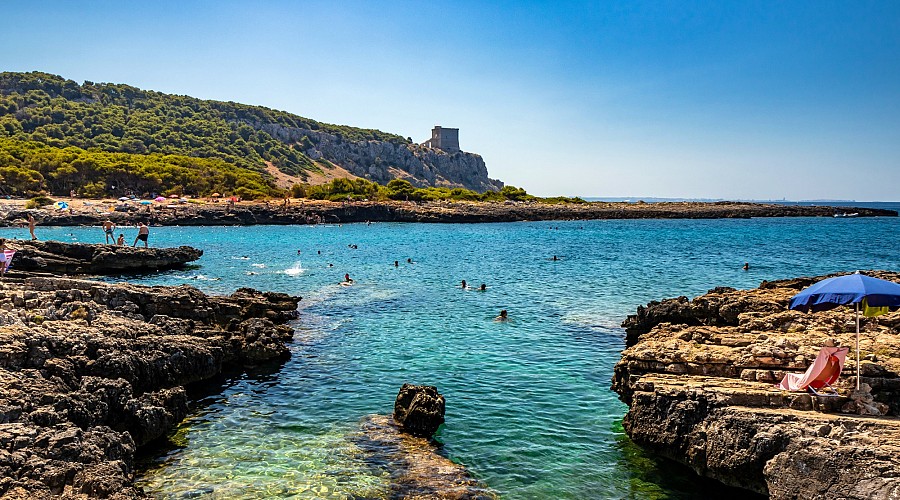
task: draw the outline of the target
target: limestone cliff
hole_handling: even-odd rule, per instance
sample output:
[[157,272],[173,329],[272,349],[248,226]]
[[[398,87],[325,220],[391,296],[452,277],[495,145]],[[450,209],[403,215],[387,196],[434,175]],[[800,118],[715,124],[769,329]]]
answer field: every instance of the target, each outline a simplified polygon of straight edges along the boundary
[[488,178],[488,172],[483,158],[477,154],[459,151],[448,152],[411,143],[380,140],[346,140],[339,134],[287,126],[275,123],[248,122],[252,126],[288,144],[299,146],[305,155],[327,169],[329,163],[341,167],[356,176],[384,184],[393,179],[399,178],[407,180],[417,187],[462,187],[480,192],[502,189],[503,183],[498,180]]
[[[827,341],[853,347],[855,340],[854,314],[848,307],[810,315],[786,309],[789,299],[804,287],[825,277],[763,282],[757,290],[715,289],[691,301],[684,297],[650,303],[625,321],[628,346],[615,368],[613,388],[629,406],[623,425],[633,441],[659,454],[692,467],[698,474],[777,498],[900,498],[900,423],[895,416],[900,410],[900,312],[863,320],[861,339],[861,391],[855,391],[855,356],[850,355],[837,387],[841,397],[827,398],[777,390],[774,385],[788,372],[804,372]],[[881,278],[900,281],[899,273],[868,272]]]
[[[377,130],[325,123],[265,107],[200,99],[145,90],[122,84],[85,82],[81,84],[46,72],[0,72],[0,135],[23,141],[45,143],[56,147],[73,146],[94,151],[121,152],[139,155],[166,154],[219,159],[238,167],[264,173],[268,165],[299,180],[323,180],[350,174],[382,183],[402,177],[417,186],[463,187],[478,191],[499,190],[504,184],[489,178],[483,159],[477,154],[428,148],[414,144],[411,139]],[[127,185],[129,177],[108,179],[110,184]],[[55,186],[55,191],[66,192],[74,186]],[[54,175],[48,182],[58,182]]]

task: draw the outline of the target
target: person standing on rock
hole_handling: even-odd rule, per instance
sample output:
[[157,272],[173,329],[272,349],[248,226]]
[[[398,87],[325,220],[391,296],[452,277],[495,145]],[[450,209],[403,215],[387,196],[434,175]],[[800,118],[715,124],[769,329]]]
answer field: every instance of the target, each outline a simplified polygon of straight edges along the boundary
[[120,233],[120,234],[117,240],[116,241],[116,245],[119,246],[123,246],[125,245],[125,241],[124,234]]
[[102,225],[105,235],[105,240],[107,244],[111,243],[115,243],[114,231],[116,227],[114,223],[113,224],[108,218]]
[[37,240],[37,237],[35,235],[35,230],[36,222],[33,216],[34,215],[29,214],[28,217],[28,224],[30,235],[32,240]]
[[8,261],[6,253],[7,248],[5,240],[0,240],[0,278],[4,277],[8,267]]
[[143,222],[139,222],[138,234],[132,246],[135,247],[138,241],[143,241],[145,248],[148,248],[149,227]]

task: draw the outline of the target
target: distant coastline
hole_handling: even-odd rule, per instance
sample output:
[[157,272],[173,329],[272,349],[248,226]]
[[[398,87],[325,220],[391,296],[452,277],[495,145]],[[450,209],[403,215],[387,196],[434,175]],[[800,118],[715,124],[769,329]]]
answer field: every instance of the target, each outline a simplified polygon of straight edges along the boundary
[[98,225],[108,219],[119,225],[127,225],[146,220],[155,225],[214,226],[247,225],[295,225],[325,223],[393,222],[469,223],[607,219],[702,219],[776,217],[829,217],[850,214],[860,217],[897,217],[897,210],[856,206],[813,206],[735,202],[668,202],[646,203],[607,202],[551,204],[531,202],[418,202],[380,201],[336,202],[293,199],[285,202],[239,202],[235,203],[202,201],[173,205],[160,204],[146,205],[122,203],[111,200],[102,201],[72,199],[65,210],[49,209],[27,210],[16,199],[0,205],[0,226],[19,227],[29,214],[34,215],[40,225],[65,226]]

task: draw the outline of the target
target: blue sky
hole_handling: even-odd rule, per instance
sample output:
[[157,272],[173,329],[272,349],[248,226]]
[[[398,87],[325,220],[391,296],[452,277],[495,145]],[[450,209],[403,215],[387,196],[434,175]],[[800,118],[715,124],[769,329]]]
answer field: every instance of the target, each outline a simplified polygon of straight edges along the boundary
[[460,128],[461,147],[484,156],[491,176],[540,195],[897,200],[900,183],[900,2],[736,2],[418,2],[320,1],[41,2],[5,0],[0,38],[0,71],[48,71],[77,81],[116,82],[165,92],[269,106],[327,122],[381,129],[425,141],[433,124]]

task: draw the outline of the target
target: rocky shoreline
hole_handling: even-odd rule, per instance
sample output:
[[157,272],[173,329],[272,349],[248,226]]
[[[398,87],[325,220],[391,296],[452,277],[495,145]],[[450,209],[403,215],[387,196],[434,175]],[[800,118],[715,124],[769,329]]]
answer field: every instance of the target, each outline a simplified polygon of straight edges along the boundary
[[[862,321],[861,347],[862,392],[855,392],[855,361],[849,357],[837,387],[842,397],[826,398],[777,390],[774,385],[788,372],[803,372],[829,339],[840,345],[854,345],[855,333],[854,314],[848,307],[810,315],[786,309],[791,296],[823,277],[764,282],[755,290],[717,288],[692,300],[683,297],[650,303],[625,321],[627,347],[615,369],[612,387],[629,407],[623,426],[633,441],[657,454],[690,466],[700,475],[776,498],[900,498],[900,392],[900,311]],[[865,274],[900,282],[899,273],[873,271]]]
[[71,275],[100,275],[147,272],[153,272],[181,267],[198,259],[203,255],[203,251],[187,246],[172,248],[138,248],[105,244],[77,244],[49,241],[9,240],[5,241],[8,248],[16,250],[10,276],[24,276],[23,272],[36,272]]
[[780,205],[733,202],[606,203],[596,202],[581,204],[547,204],[532,202],[489,203],[485,202],[339,202],[293,200],[288,206],[278,203],[239,202],[232,206],[226,203],[185,204],[169,207],[150,208],[145,206],[119,205],[120,211],[100,210],[96,205],[73,211],[8,209],[0,222],[0,226],[12,227],[20,225],[29,213],[34,215],[39,224],[57,226],[98,226],[108,219],[119,225],[131,225],[139,221],[148,221],[154,225],[205,226],[250,225],[283,225],[324,223],[391,222],[469,223],[492,222],[615,219],[704,219],[770,217],[831,217],[837,214],[854,213],[861,217],[885,216],[894,218],[899,214],[893,210],[846,207]]
[[69,498],[144,498],[143,492],[134,486],[134,454],[137,447],[162,437],[188,414],[184,385],[209,379],[226,371],[289,358],[286,344],[293,336],[293,330],[284,323],[296,317],[299,297],[240,288],[229,297],[208,296],[191,287],[150,287],[42,277],[7,279],[0,282],[0,494],[4,498],[48,498],[56,494]]

